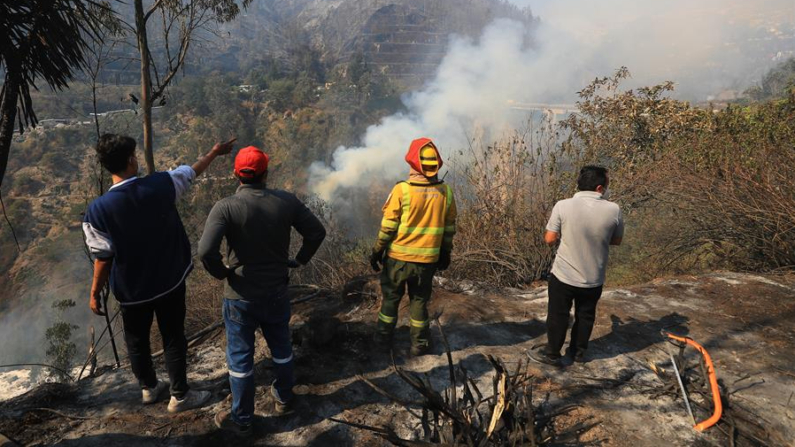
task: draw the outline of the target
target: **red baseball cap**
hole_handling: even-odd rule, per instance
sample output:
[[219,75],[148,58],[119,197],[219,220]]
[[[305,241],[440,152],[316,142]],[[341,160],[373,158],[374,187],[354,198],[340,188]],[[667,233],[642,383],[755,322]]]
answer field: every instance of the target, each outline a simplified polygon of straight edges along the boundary
[[239,177],[251,178],[260,175],[266,171],[269,163],[269,156],[255,146],[249,146],[240,150],[236,155],[234,173]]

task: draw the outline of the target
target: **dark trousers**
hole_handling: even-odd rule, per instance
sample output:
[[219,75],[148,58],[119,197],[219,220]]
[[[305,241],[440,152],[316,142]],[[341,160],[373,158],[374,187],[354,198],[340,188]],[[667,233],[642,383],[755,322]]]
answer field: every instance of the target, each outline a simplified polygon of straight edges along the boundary
[[382,303],[378,318],[377,329],[380,334],[391,336],[397,323],[399,304],[407,290],[410,302],[409,312],[410,316],[410,332],[412,346],[429,346],[430,340],[429,319],[427,306],[431,298],[432,292],[433,277],[437,267],[435,263],[429,264],[399,261],[387,256],[381,276]]
[[550,275],[548,283],[548,300],[547,333],[548,337],[547,354],[552,357],[560,357],[560,352],[564,344],[568,327],[570,311],[573,303],[575,307],[575,318],[571,333],[571,338],[568,350],[575,354],[584,353],[587,348],[595,320],[597,303],[602,293],[602,286],[591,288],[581,288],[566,284],[557,279],[554,275]]
[[163,343],[166,367],[169,375],[171,395],[181,399],[189,389],[186,374],[186,364],[187,342],[184,333],[184,325],[186,312],[185,297],[186,289],[184,282],[171,292],[153,301],[141,304],[121,307],[125,340],[132,370],[141,387],[154,388],[158,382],[152,361],[150,345],[150,334],[153,317],[156,316]]

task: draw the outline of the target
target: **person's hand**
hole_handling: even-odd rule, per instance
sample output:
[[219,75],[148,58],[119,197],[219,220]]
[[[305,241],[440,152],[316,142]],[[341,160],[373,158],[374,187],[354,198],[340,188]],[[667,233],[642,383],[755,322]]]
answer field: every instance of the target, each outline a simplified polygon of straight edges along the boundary
[[211,152],[217,155],[224,155],[228,154],[232,151],[234,142],[236,141],[236,138],[232,138],[232,139],[226,142],[220,143],[216,143],[213,147]]
[[381,265],[383,265],[383,258],[384,250],[377,250],[379,251],[374,250],[370,257],[370,264],[372,268],[376,272],[380,272],[381,268]]
[[297,268],[302,266],[302,264],[295,259],[289,259],[287,264],[288,266],[288,268]]
[[99,316],[104,316],[105,312],[102,309],[102,302],[99,294],[92,294],[90,300],[90,307],[93,313]]
[[451,252],[442,250],[440,253],[439,259],[437,263],[437,269],[441,271],[446,270],[449,266],[451,262]]

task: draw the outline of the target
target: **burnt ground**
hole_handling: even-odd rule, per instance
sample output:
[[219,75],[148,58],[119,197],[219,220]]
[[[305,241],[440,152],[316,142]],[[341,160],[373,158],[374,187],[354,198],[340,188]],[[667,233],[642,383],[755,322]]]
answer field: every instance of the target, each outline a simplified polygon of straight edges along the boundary
[[[694,338],[710,352],[730,406],[765,430],[769,445],[795,445],[795,277],[718,273],[706,276],[666,279],[628,288],[606,290],[600,303],[587,364],[573,364],[559,370],[526,361],[525,350],[545,342],[546,288],[495,292],[457,286],[454,292],[437,286],[431,308],[438,313],[455,361],[462,363],[483,389],[490,390],[492,370],[484,354],[501,358],[511,369],[521,367],[534,376],[534,400],[543,413],[576,403],[576,409],[555,419],[555,428],[562,432],[571,427],[581,427],[569,445],[633,446],[658,445],[730,445],[727,437],[718,427],[701,434],[694,431],[681,399],[653,396],[661,383],[648,364],[670,369],[669,353],[676,350],[659,334],[662,329]],[[373,391],[356,376],[360,374],[400,397],[418,397],[392,371],[389,355],[372,349],[372,335],[378,306],[377,289],[369,282],[362,289],[342,296],[322,296],[295,305],[293,323],[299,399],[294,414],[278,417],[267,416],[271,364],[263,342],[257,356],[258,409],[254,445],[384,445],[375,435],[328,420],[332,417],[362,424],[391,426],[403,438],[420,439],[419,422],[401,407]],[[120,445],[241,445],[234,438],[215,429],[212,420],[213,413],[229,405],[222,333],[190,351],[190,376],[194,387],[213,391],[213,400],[204,408],[173,416],[166,413],[166,401],[144,408],[130,371],[105,369],[102,374],[75,384],[49,384],[0,404],[0,432],[26,445],[95,446]],[[433,354],[410,359],[406,311],[404,307],[396,337],[396,362],[405,369],[426,374],[439,391],[449,384],[446,358],[436,330]],[[708,411],[696,410],[696,420],[707,419]],[[736,445],[757,445],[740,437]],[[687,353],[695,365],[695,350]]]

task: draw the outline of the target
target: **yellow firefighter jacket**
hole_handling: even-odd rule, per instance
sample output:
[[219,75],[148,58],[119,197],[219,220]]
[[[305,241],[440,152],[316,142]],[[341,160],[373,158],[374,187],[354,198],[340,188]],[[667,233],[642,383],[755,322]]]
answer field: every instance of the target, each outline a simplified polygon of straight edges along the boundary
[[403,181],[396,184],[383,207],[383,217],[375,249],[379,251],[386,247],[388,256],[396,260],[420,263],[437,263],[441,250],[452,251],[452,243],[456,228],[456,206],[452,190],[449,186],[441,182],[435,183],[420,183]]

